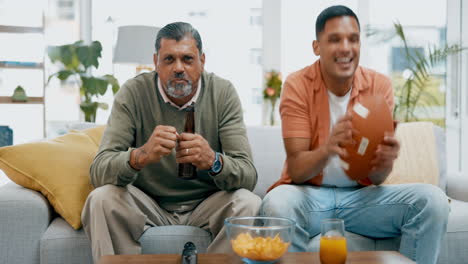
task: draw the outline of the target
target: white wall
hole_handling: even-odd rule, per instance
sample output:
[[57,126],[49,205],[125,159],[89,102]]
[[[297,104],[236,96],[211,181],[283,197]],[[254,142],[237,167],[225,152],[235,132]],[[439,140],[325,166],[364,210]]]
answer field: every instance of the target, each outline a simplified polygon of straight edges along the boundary
[[340,4],[346,5],[359,15],[357,8],[358,0],[350,1],[343,1],[335,0],[331,1],[323,0],[306,1],[298,0],[290,0],[286,1],[282,1],[282,8],[281,12],[282,16],[282,44],[281,49],[282,67],[283,77],[304,67],[313,63],[317,58],[313,53],[312,42],[315,38],[315,25],[316,19],[319,13],[328,6]]

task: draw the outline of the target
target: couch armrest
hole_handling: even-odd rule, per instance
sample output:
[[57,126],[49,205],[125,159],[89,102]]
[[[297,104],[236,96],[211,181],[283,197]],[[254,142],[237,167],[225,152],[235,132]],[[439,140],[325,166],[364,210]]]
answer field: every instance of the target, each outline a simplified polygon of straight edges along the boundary
[[448,175],[447,190],[447,195],[451,198],[462,201],[468,202],[468,175],[466,176],[460,173],[449,173]]
[[39,264],[39,246],[40,239],[51,221],[52,213],[48,201],[38,192],[24,188],[14,183],[9,183],[0,187],[0,263],[16,264],[17,263],[30,263]]

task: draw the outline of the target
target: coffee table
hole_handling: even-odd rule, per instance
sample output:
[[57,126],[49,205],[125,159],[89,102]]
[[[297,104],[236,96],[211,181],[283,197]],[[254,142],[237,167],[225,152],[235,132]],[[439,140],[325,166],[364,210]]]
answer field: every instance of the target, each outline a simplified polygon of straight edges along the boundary
[[[354,252],[348,252],[346,264],[351,264],[356,263],[363,264],[399,264],[416,263],[395,251],[356,251]],[[99,264],[122,264],[126,263],[139,264],[181,264],[181,255],[175,254],[158,254],[156,255],[125,255],[105,256],[100,259]],[[298,264],[302,263],[313,264],[320,264],[319,253],[317,252],[309,252],[291,253],[287,252],[276,264]],[[243,264],[242,260],[237,255],[231,254],[198,254],[198,264]]]

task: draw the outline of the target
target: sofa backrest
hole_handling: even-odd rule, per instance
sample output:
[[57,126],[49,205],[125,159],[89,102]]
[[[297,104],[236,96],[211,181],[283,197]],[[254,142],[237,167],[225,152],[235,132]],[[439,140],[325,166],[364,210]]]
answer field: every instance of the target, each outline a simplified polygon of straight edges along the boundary
[[275,182],[279,179],[283,168],[286,156],[284,148],[280,126],[253,126],[251,127],[247,127],[247,134],[252,151],[254,164],[257,170],[258,179],[256,188],[253,191],[262,198],[266,194],[266,190]]
[[439,171],[439,186],[445,193],[446,191],[448,177],[447,174],[447,161],[446,142],[446,138],[444,129],[438,126],[434,126],[434,135],[436,140],[437,154],[438,165]]

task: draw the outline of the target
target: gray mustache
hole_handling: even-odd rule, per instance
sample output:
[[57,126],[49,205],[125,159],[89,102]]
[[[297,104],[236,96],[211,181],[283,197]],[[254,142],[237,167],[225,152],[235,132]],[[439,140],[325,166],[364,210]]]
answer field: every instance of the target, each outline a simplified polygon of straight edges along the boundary
[[185,79],[186,79],[186,76],[184,72],[179,72],[181,73],[176,73],[174,74],[174,78]]

